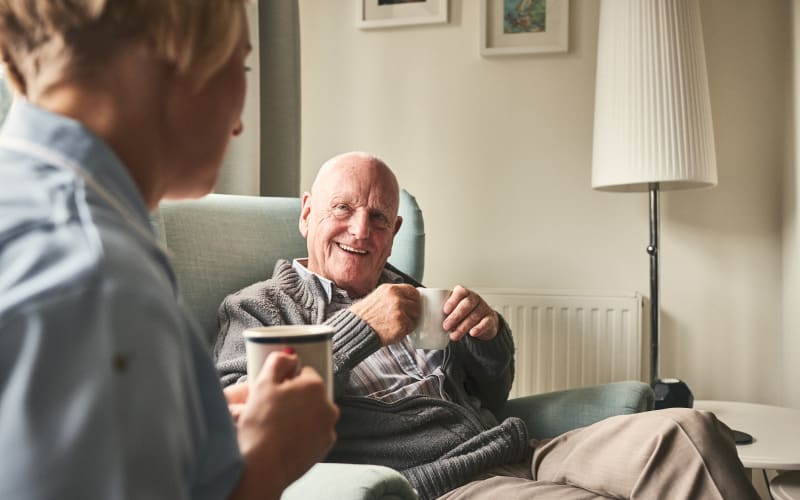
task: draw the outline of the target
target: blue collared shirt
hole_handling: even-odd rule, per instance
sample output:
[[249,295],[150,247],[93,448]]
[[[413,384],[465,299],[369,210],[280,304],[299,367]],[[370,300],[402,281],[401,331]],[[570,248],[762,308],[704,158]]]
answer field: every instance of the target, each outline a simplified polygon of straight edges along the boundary
[[0,136],[26,140],[76,163],[128,209],[133,221],[126,220],[79,175],[32,154],[0,147],[0,457],[0,498],[19,499],[60,498],[92,499],[167,498],[218,499],[228,497],[241,473],[242,463],[231,418],[205,345],[182,303],[172,269],[153,239],[132,230],[132,221],[151,231],[146,206],[130,175],[113,151],[80,123],[21,101],[13,105]]

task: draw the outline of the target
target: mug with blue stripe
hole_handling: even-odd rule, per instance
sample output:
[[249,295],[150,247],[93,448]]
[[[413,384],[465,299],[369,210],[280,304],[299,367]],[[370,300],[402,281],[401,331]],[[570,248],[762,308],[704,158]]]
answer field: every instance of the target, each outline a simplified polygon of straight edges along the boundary
[[299,359],[300,366],[309,366],[315,369],[324,380],[329,397],[333,398],[332,347],[333,327],[325,325],[280,325],[245,329],[243,334],[246,341],[247,373],[249,379],[256,379],[268,355],[274,351],[283,351],[287,348],[292,348],[296,353]]

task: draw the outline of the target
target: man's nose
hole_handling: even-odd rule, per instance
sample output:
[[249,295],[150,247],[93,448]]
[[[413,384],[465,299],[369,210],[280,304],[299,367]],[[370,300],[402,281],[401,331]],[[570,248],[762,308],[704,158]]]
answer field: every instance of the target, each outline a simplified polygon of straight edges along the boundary
[[358,210],[350,217],[349,231],[356,239],[364,239],[368,237],[370,229],[369,224],[369,214],[362,210]]

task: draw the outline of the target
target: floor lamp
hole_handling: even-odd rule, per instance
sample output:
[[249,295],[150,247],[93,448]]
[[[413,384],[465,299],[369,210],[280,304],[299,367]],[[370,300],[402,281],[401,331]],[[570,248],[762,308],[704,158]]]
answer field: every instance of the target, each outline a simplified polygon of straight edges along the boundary
[[662,190],[710,187],[717,184],[716,161],[701,21],[698,0],[602,0],[600,5],[592,173],[592,187],[597,190],[627,192],[648,192],[650,199],[650,242],[646,249],[650,260],[650,380],[656,395],[656,408],[679,406],[691,407],[694,399],[687,385],[678,379],[660,379],[659,374],[660,316],[659,269],[660,210],[659,195]]

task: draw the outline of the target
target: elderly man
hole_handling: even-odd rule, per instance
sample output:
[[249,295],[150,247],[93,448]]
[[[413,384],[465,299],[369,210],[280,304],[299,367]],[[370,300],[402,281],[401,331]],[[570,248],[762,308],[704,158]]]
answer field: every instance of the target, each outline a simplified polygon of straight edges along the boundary
[[476,293],[457,285],[443,307],[451,342],[445,350],[415,350],[406,339],[421,311],[414,281],[387,264],[394,237],[403,221],[397,215],[399,196],[398,182],[388,166],[375,156],[354,152],[334,157],[322,166],[310,192],[303,194],[299,230],[307,240],[308,258],[277,262],[272,278],[227,297],[219,309],[220,333],[214,352],[223,385],[241,382],[247,373],[242,330],[253,326],[327,323],[335,328],[333,351],[336,394],[343,415],[337,428],[339,439],[327,460],[381,464],[400,470],[425,499],[445,494],[449,498],[531,498],[603,498],[757,498],[739,463],[729,431],[711,415],[683,409],[614,418],[545,442],[529,442],[524,422],[513,417],[499,423],[490,412],[506,401],[513,378],[513,343],[507,323]]

